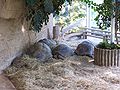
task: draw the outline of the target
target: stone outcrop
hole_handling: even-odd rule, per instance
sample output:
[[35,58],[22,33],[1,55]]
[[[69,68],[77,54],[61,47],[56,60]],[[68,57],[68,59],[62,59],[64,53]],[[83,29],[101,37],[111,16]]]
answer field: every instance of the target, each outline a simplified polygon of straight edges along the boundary
[[[50,26],[50,24],[52,25],[51,23],[47,23],[49,24],[43,27],[41,32],[38,33],[31,31],[28,30],[28,24],[24,19],[24,24],[22,21],[21,23],[23,13],[24,13],[24,7],[25,3],[24,0],[0,0],[0,70],[2,70],[4,69],[11,64],[12,60],[17,56],[21,55],[21,54],[24,50],[25,48],[34,43],[40,40],[40,39],[47,38],[48,34],[46,33],[48,33],[48,29],[50,30],[52,30]],[[52,20],[52,18],[49,19]],[[49,31],[51,32],[53,31]]]
[[16,19],[22,17],[22,16],[25,11],[25,0],[0,0],[0,17],[7,19],[11,19],[12,18]]

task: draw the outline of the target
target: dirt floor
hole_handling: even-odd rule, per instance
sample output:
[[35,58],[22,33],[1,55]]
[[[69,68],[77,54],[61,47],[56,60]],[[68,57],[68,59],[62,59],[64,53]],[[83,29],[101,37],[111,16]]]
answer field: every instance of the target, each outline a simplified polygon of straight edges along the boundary
[[[94,65],[91,58],[83,56],[76,56],[76,55],[69,57],[64,60],[56,59],[52,59],[48,62],[46,63],[42,63],[38,61],[34,58],[30,58],[29,56],[25,55],[24,56],[14,61],[11,66],[7,68],[4,72],[6,76],[10,79],[16,88],[18,90],[120,90],[120,68],[118,67],[101,67]],[[74,45],[72,46],[75,46],[75,42]]]

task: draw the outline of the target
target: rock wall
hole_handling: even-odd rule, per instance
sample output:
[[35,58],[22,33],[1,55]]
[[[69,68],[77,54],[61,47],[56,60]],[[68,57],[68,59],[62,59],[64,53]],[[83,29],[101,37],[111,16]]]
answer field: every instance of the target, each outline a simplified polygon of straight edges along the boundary
[[[1,11],[0,16],[0,71],[4,69],[10,65],[13,59],[20,55],[21,55],[25,48],[41,39],[49,37],[48,36],[48,32],[48,30],[51,30],[51,31],[49,31],[50,32],[52,32],[51,23],[49,21],[48,25],[47,25],[43,27],[41,32],[38,33],[31,31],[28,30],[28,22],[24,21],[24,23],[21,22],[22,17],[21,19],[20,16],[21,18],[23,11],[22,13],[22,9],[24,12],[24,0],[0,0],[0,13]],[[51,16],[50,18],[50,21],[52,20]],[[11,3],[15,2],[14,3],[14,4]],[[7,8],[10,7],[12,8]]]
[[22,16],[25,11],[25,0],[0,0],[0,17],[7,19],[14,18],[18,18],[22,17]]

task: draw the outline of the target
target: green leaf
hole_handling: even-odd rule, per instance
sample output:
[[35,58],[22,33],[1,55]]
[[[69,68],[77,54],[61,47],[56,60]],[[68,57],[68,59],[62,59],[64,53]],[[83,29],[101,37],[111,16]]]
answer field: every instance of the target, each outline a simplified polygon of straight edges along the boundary
[[65,1],[69,2],[70,5],[72,1],[73,0],[67,0]]
[[32,6],[34,6],[36,2],[36,0],[26,0],[27,5]]
[[53,13],[53,8],[54,10],[52,0],[44,0],[44,4],[45,12],[49,13]]

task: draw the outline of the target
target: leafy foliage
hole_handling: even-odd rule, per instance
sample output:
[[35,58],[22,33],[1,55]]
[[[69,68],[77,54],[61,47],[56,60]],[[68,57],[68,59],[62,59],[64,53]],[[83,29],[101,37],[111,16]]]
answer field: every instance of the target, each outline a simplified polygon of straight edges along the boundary
[[[44,23],[45,23],[46,25],[49,20],[49,15],[52,13],[59,14],[59,10],[60,12],[62,8],[62,6],[66,0],[26,0],[27,11],[26,15],[27,14],[26,16],[27,20],[31,22],[30,26],[30,30],[31,29],[38,32],[40,31]],[[67,0],[69,3],[70,4],[72,0]]]
[[109,27],[110,27],[111,16],[112,12],[111,12],[113,7],[112,6],[112,0],[104,0],[104,3],[100,4],[97,4],[90,0],[81,0],[84,2],[90,6],[91,6],[91,7],[94,11],[98,12],[98,14],[96,18],[93,20],[97,21],[97,25],[98,25],[100,29],[105,29]]
[[[91,7],[94,11],[98,12],[98,14],[96,18],[93,20],[97,21],[97,25],[98,25],[100,29],[108,29],[106,28],[110,27],[111,23],[111,17],[113,14],[113,9],[115,9],[114,5],[112,4],[112,0],[104,0],[104,3],[100,4],[97,4],[91,0],[74,0],[73,2],[79,1],[77,2],[83,2],[89,5],[90,7],[91,5]],[[67,18],[64,18],[67,20],[65,22],[69,23],[71,21],[68,19],[71,19],[71,17]],[[76,11],[71,11],[73,12],[68,12],[71,13],[75,12]],[[59,14],[62,16],[65,16],[61,14]],[[77,12],[79,15],[80,13]],[[74,7],[73,7],[74,9],[76,8]],[[79,11],[78,8],[77,11]],[[78,7],[81,5],[77,6]],[[63,18],[62,20],[64,20]]]
[[[71,4],[72,0],[24,0],[26,1],[27,11],[27,20],[31,22],[30,27],[30,29],[34,29],[32,30],[39,32],[41,29],[44,23],[47,24],[48,20],[49,22],[49,17],[50,13],[59,14],[60,10],[61,12],[62,6],[66,1],[70,4]],[[96,11],[98,12],[98,16],[94,19],[97,21],[97,25],[102,29],[106,29],[106,28],[110,27],[111,23],[110,24],[111,20],[111,16],[115,17],[115,14],[113,13],[113,9],[116,13],[116,9],[119,13],[120,11],[120,4],[118,5],[112,3],[112,0],[104,0],[104,3],[100,4],[97,4],[90,0],[73,0],[76,1],[84,2],[90,6]],[[120,12],[117,16],[117,19],[119,23],[120,21]],[[117,1],[119,0],[114,0]]]
[[120,49],[120,45],[119,44],[109,43],[106,41],[104,41],[100,43],[96,46],[99,48],[106,49]]
[[75,22],[75,21],[80,19],[81,18],[85,17],[86,11],[86,4],[82,2],[79,0],[74,0],[73,2],[72,0],[72,5],[70,5],[67,3],[63,4],[62,7],[62,11],[59,13],[60,14],[55,16],[55,20],[56,22],[54,23],[57,23],[63,27],[67,26],[72,23]]
[[94,10],[98,12],[98,16],[94,19],[97,21],[97,26],[98,24],[99,28],[104,29],[108,29],[106,28],[110,27],[111,23],[111,17],[113,14],[113,9],[112,0],[104,0],[104,3],[102,4],[97,5],[94,9]]

